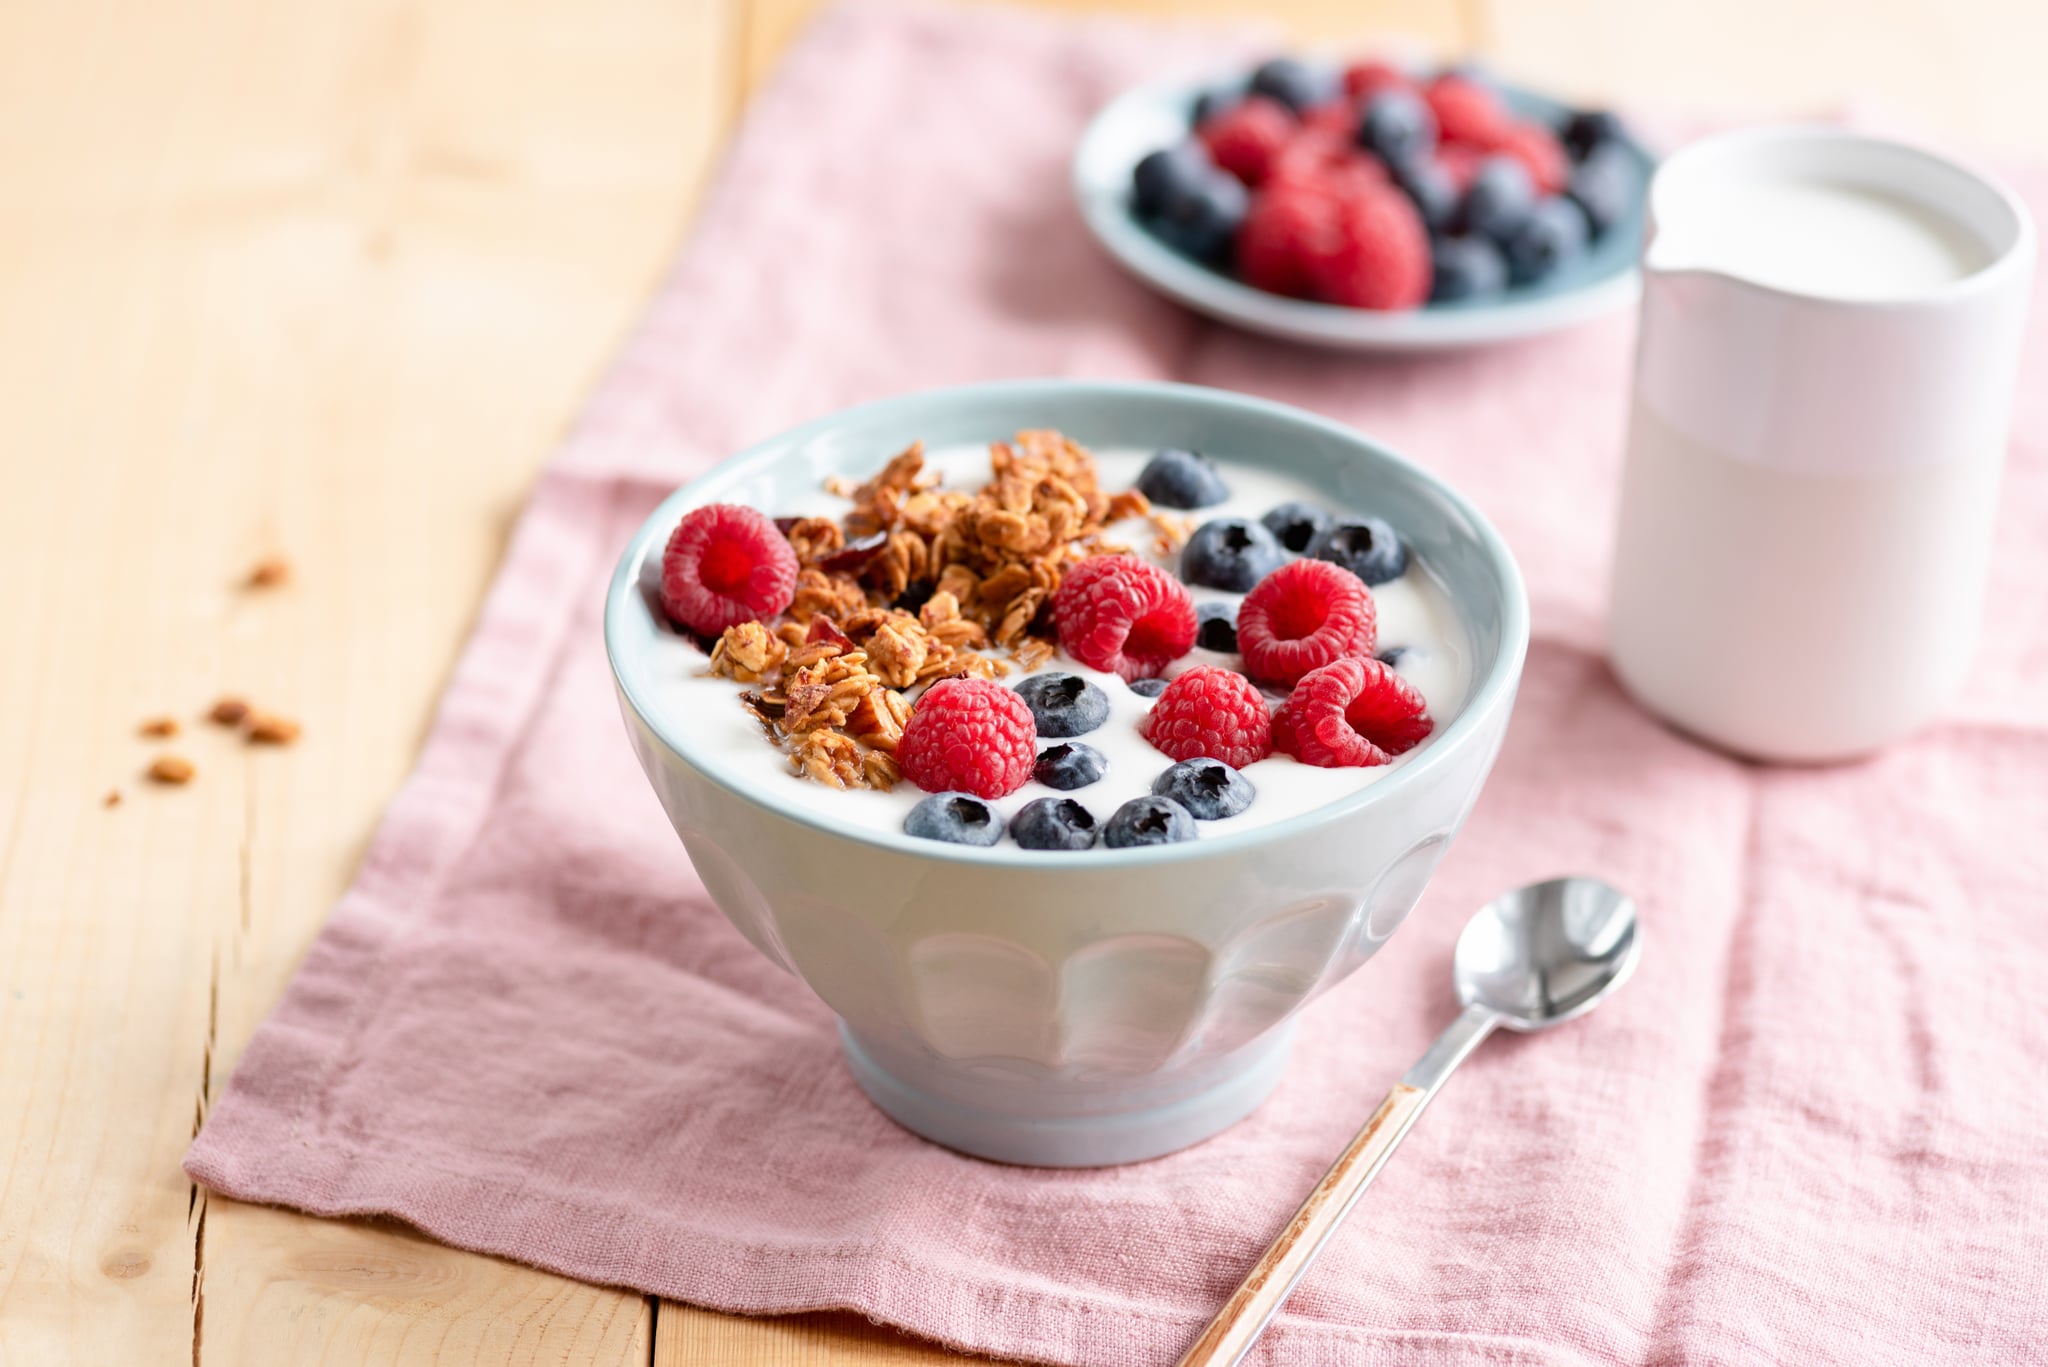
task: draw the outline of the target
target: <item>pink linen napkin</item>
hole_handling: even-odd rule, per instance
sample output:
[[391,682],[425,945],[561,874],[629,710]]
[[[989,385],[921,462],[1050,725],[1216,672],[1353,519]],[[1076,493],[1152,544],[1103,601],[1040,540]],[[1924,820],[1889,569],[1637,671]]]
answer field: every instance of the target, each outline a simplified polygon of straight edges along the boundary
[[[1365,361],[1270,344],[1206,325],[1122,276],[1085,236],[1065,191],[1064,159],[1088,114],[1125,85],[1222,50],[1212,36],[1005,13],[857,6],[826,12],[755,105],[687,252],[567,447],[542,477],[421,757],[349,891],[209,1117],[186,1167],[218,1192],[327,1214],[388,1213],[453,1244],[700,1304],[755,1313],[844,1306],[978,1352],[1066,1364],[1172,1362],[1387,1086],[1450,1017],[1449,948],[1467,912],[1501,888],[1561,870],[1595,870],[1641,897],[1648,947],[1637,981],[1592,1018],[1541,1039],[1490,1042],[1458,1076],[1277,1321],[1257,1360],[1282,1364],[1907,1363],[2048,1361],[2048,913],[2048,391],[2023,395],[2001,524],[1990,628],[1968,696],[1945,723],[1867,763],[1826,769],[1759,769],[1698,748],[1652,722],[1616,689],[1598,644],[1631,333],[1625,317],[1545,340],[1441,359]],[[1256,1116],[1200,1147],[1145,1165],[1074,1173],[991,1166],[924,1144],[881,1117],[850,1082],[827,1011],[738,937],[707,899],[620,734],[598,627],[604,580],[624,540],[662,493],[752,440],[848,403],[940,383],[1040,374],[1181,379],[1261,393],[1340,417],[1416,455],[1476,497],[1512,541],[1533,590],[1537,639],[1500,768],[1418,912],[1370,966],[1307,1012],[1289,1078]],[[1900,622],[1900,650],[1948,649],[1940,622]],[[2048,175],[2018,181],[2040,213]]]

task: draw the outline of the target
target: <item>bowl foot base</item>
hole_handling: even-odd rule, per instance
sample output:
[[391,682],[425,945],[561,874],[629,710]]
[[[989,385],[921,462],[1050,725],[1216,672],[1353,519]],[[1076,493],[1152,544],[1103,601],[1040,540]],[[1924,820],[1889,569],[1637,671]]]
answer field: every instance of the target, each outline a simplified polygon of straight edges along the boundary
[[1254,1111],[1276,1087],[1285,1069],[1296,1024],[1291,1019],[1230,1055],[1161,1076],[1067,1082],[1019,1077],[992,1086],[987,1079],[962,1080],[960,1064],[881,1050],[860,1039],[842,1021],[840,1031],[848,1066],[864,1094],[893,1121],[921,1137],[971,1156],[1020,1165],[1059,1167],[1103,1166],[1157,1158],[1211,1137]]

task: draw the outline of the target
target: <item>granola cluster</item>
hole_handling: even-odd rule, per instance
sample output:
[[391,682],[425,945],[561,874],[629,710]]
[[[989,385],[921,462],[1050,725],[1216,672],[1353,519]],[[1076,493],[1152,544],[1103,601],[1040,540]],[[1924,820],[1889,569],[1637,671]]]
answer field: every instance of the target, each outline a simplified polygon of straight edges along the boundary
[[840,521],[811,516],[779,523],[801,565],[793,599],[783,619],[771,627],[754,621],[726,629],[711,651],[711,672],[754,687],[740,697],[772,741],[786,749],[797,773],[836,787],[891,788],[901,776],[893,756],[916,691],[938,679],[966,675],[990,678],[1039,667],[1053,656],[1049,604],[1069,566],[1090,555],[1127,552],[1128,548],[1103,539],[1105,527],[1129,517],[1149,517],[1159,545],[1177,545],[1186,530],[1160,515],[1137,490],[1105,494],[1091,453],[1055,431],[1027,431],[991,446],[992,479],[976,493],[943,488],[925,469],[923,443],[913,444],[864,484],[829,483],[855,505]]

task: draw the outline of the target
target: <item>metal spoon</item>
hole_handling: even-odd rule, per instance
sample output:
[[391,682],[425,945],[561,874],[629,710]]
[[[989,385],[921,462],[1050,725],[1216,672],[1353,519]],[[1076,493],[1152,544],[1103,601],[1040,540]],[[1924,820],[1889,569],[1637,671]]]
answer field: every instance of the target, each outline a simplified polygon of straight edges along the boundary
[[1540,1031],[1585,1013],[1628,978],[1639,958],[1635,905],[1629,897],[1598,879],[1575,877],[1537,883],[1503,895],[1474,915],[1459,937],[1454,956],[1454,982],[1464,1009],[1390,1092],[1180,1362],[1179,1367],[1239,1363],[1329,1239],[1455,1068],[1499,1025],[1521,1032]]

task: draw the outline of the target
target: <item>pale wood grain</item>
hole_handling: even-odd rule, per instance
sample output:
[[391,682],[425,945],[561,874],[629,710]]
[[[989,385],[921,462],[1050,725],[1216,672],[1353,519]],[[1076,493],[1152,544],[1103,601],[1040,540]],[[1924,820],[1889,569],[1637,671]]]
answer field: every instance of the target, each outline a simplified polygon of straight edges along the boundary
[[756,1319],[718,1314],[663,1302],[655,1339],[654,1363],[714,1367],[725,1363],[737,1367],[927,1367],[973,1360],[853,1314],[833,1313]]
[[1423,51],[1458,52],[1471,41],[1462,4],[1454,0],[1278,0],[1273,4],[1254,0],[1030,0],[1038,7],[1077,13],[1106,12],[1160,19],[1266,23],[1291,42],[1310,45],[1369,43],[1381,38]]
[[[637,1367],[648,1361],[653,1310],[642,1296],[591,1287],[490,1258],[453,1251],[391,1222],[317,1220],[287,1211],[217,1202],[208,1227],[200,1362],[275,1367],[279,1364],[428,1363],[526,1367],[579,1362]],[[233,1214],[225,1240],[214,1233],[224,1211]]]
[[[1474,38],[1463,7],[1472,0],[1276,0],[1275,4],[1246,0],[1022,0],[1033,7],[1077,14],[1116,14],[1156,20],[1261,23],[1271,26],[1285,41],[1309,45],[1329,44],[1370,46],[1377,41],[1393,42],[1408,51],[1442,54],[1461,53]],[[747,0],[741,76],[750,90],[770,72],[782,52],[826,0]],[[961,0],[964,4],[989,3],[1015,5],[1019,0]]]
[[2033,0],[1724,0],[1711,4],[1642,3],[1638,0],[1466,0],[1472,6],[1476,48],[1504,72],[1579,98],[1749,120],[1830,113],[1851,100],[1874,103],[1875,113],[1897,117],[1903,130],[2000,149],[2037,151],[2048,146],[2048,83],[2039,78],[2039,55],[2048,48],[2048,6]]
[[[204,1200],[177,1169],[201,1107],[306,947],[407,766],[526,486],[666,260],[734,105],[730,8],[640,0],[595,4],[203,1],[174,8],[55,0],[0,10],[0,634],[0,823],[0,1360],[12,1363],[646,1361],[653,1312],[645,1299],[451,1251],[375,1225],[334,1225]],[[292,749],[255,751],[193,719],[222,690],[242,691],[305,722]],[[138,784],[137,771],[164,748],[190,756],[199,777],[178,791]],[[251,561],[274,550],[296,565],[292,584],[257,596],[236,587]],[[158,745],[133,737],[136,720],[163,711],[186,718],[188,734]]]

